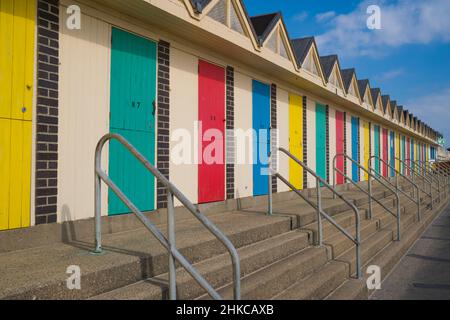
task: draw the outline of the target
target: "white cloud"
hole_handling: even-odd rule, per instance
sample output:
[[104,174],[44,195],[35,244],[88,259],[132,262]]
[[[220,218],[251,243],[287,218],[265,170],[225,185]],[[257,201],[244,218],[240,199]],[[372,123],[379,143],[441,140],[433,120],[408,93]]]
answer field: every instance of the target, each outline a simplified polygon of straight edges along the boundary
[[404,70],[402,69],[395,69],[383,73],[375,78],[378,78],[376,79],[382,81],[391,80],[400,76],[404,74]]
[[336,16],[336,13],[333,11],[327,11],[322,13],[316,14],[315,18],[317,22],[323,22],[332,18]]
[[[318,47],[322,52],[335,53],[345,56],[369,56],[376,57],[386,55],[389,47],[397,47],[407,44],[427,44],[433,42],[450,42],[450,0],[429,0],[425,1],[409,0],[399,0],[392,4],[388,4],[386,0],[363,0],[355,10],[347,14],[337,15],[329,21],[332,29],[317,37]],[[381,30],[368,30],[366,21],[369,16],[366,11],[368,6],[376,3],[381,9]]]
[[434,129],[442,133],[448,142],[449,145],[450,141],[450,128],[449,124],[450,116],[450,86],[440,91],[432,93],[430,93],[420,97],[411,99],[405,104],[405,108],[411,112],[421,120],[425,122]]
[[305,10],[304,12],[301,12],[297,14],[293,17],[293,20],[298,22],[302,22],[306,20],[308,16],[308,14]]

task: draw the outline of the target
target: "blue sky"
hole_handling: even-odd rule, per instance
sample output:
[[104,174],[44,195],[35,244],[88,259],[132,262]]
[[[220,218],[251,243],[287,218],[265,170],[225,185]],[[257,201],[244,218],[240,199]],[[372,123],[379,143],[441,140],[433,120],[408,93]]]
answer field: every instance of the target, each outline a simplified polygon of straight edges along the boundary
[[[342,68],[355,67],[359,79],[369,78],[372,87],[380,87],[383,94],[388,94],[402,105],[445,136],[447,146],[450,148],[450,0],[444,0],[313,0],[243,0],[250,15],[254,15],[281,11],[291,38],[315,36],[318,44],[320,55],[335,54],[339,55]],[[381,12],[381,30],[369,30],[366,25],[367,7],[373,4],[379,5]]]

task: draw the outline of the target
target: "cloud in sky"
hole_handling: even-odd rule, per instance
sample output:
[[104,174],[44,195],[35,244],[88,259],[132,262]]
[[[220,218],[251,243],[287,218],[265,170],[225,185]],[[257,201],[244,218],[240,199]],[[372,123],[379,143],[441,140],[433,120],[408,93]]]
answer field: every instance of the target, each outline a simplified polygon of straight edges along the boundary
[[449,123],[450,119],[450,87],[443,89],[443,90],[412,99],[406,104],[408,110],[425,122],[429,124],[434,129],[442,133],[446,140],[447,146],[450,146],[450,127]]
[[337,14],[333,11],[327,11],[322,13],[316,14],[315,18],[317,22],[323,22],[335,17],[336,15]]
[[395,69],[383,73],[375,78],[377,78],[377,80],[382,81],[391,80],[397,78],[405,73],[403,69]]
[[299,13],[295,15],[294,14],[293,20],[298,22],[302,22],[306,20],[308,17],[308,13],[305,11]]
[[[333,53],[334,52],[351,57],[358,56],[366,56],[377,57],[385,55],[387,47],[393,48],[408,44],[427,44],[433,42],[450,42],[450,0],[429,0],[425,1],[409,0],[400,0],[391,4],[384,0],[366,0],[361,2],[354,11],[347,14],[337,15],[329,20],[330,30],[322,34],[316,38],[319,48],[323,52]],[[379,5],[381,10],[381,30],[368,30],[366,22],[369,16],[366,11],[369,6],[375,4]]]

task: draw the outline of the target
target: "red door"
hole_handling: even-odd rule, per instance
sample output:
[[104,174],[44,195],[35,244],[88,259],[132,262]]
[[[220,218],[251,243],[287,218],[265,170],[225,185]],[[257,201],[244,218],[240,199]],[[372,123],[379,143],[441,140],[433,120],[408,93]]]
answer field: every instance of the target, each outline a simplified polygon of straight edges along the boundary
[[382,157],[385,163],[382,163],[382,167],[383,169],[382,173],[384,177],[388,177],[388,168],[386,163],[390,163],[388,161],[388,155],[389,151],[388,144],[388,130],[383,128],[382,131],[383,150],[383,155]]
[[[343,154],[344,152],[344,113],[342,112],[336,111],[336,154]],[[344,157],[337,157],[336,161],[336,165],[339,170],[345,173],[344,168]],[[343,184],[344,182],[344,177],[342,174],[336,173],[337,180],[336,181],[337,184]]]
[[200,128],[199,132],[200,136],[199,149],[198,184],[198,202],[202,203],[218,201],[223,201],[225,197],[224,133],[225,119],[225,70],[222,68],[204,61],[199,61],[199,118]]

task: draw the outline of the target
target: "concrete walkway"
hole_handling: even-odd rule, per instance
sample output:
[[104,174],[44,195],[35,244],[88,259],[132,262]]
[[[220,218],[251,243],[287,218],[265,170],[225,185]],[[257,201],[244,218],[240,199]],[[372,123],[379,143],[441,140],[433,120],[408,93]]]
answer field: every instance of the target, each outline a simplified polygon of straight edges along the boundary
[[382,284],[382,289],[377,291],[372,295],[371,299],[418,300],[450,300],[450,204],[436,219],[403,258],[388,277]]

